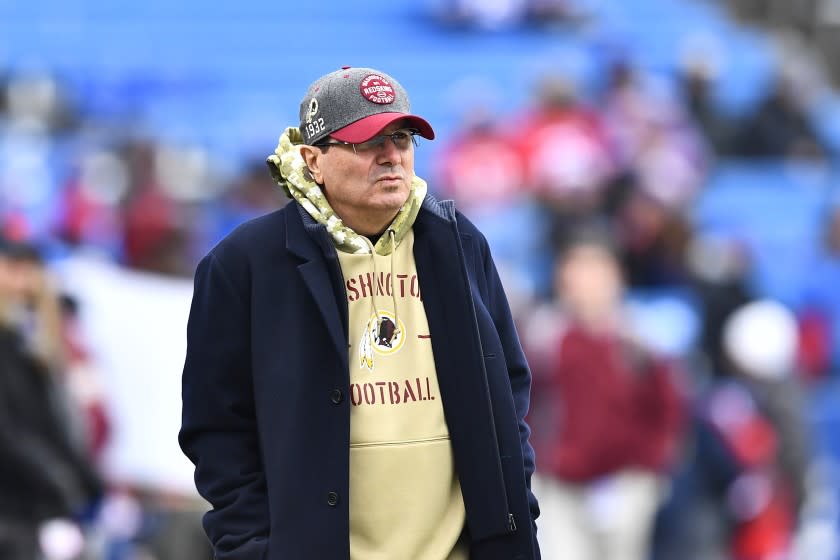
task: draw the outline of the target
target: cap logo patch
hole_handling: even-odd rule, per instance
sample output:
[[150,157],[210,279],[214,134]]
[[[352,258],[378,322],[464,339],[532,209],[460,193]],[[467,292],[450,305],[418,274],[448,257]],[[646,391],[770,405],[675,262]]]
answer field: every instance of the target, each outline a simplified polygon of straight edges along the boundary
[[389,104],[394,102],[395,98],[395,90],[388,80],[382,76],[377,74],[372,74],[365,77],[360,84],[360,91],[363,97],[372,103],[381,104]]
[[313,118],[317,113],[319,109],[318,99],[313,97],[310,101],[309,108],[307,113],[306,122],[311,123]]

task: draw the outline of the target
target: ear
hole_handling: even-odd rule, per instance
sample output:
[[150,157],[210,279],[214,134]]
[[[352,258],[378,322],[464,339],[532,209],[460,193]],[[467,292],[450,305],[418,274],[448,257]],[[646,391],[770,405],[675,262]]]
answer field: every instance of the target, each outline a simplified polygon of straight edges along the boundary
[[323,176],[320,167],[320,157],[324,154],[319,148],[307,145],[302,145],[300,148],[300,153],[314,181],[320,185],[323,185]]

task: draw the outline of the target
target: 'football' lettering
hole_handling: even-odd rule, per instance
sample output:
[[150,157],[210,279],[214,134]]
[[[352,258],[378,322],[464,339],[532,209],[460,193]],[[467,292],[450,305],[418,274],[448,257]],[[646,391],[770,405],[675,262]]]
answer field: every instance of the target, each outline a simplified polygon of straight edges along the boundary
[[352,383],[350,387],[350,399],[352,406],[373,405],[395,405],[426,401],[436,400],[436,396],[432,393],[430,377],[421,378],[417,377],[413,379],[405,379],[401,381],[379,381],[371,383]]

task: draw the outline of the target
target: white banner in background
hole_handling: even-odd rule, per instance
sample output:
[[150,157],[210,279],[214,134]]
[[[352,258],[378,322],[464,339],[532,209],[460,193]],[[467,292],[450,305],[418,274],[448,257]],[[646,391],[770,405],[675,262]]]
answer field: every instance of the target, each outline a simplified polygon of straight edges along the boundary
[[186,328],[192,292],[192,282],[126,270],[104,261],[86,257],[74,257],[60,263],[56,269],[63,287],[78,299],[84,334],[105,390],[105,400],[112,425],[112,434],[105,453],[104,469],[109,480],[116,483],[125,483],[187,495],[196,495],[192,465],[181,452],[177,442],[181,410],[181,374],[186,348]]

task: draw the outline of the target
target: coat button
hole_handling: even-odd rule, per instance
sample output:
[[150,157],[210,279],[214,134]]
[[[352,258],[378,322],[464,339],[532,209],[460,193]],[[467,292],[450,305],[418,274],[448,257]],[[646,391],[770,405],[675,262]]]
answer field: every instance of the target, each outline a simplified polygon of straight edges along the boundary
[[330,396],[332,403],[336,404],[336,405],[341,403],[343,399],[343,393],[340,388],[336,388],[331,391],[331,396]]
[[327,502],[329,506],[334,507],[338,504],[339,500],[339,495],[335,492],[329,492],[327,495]]

